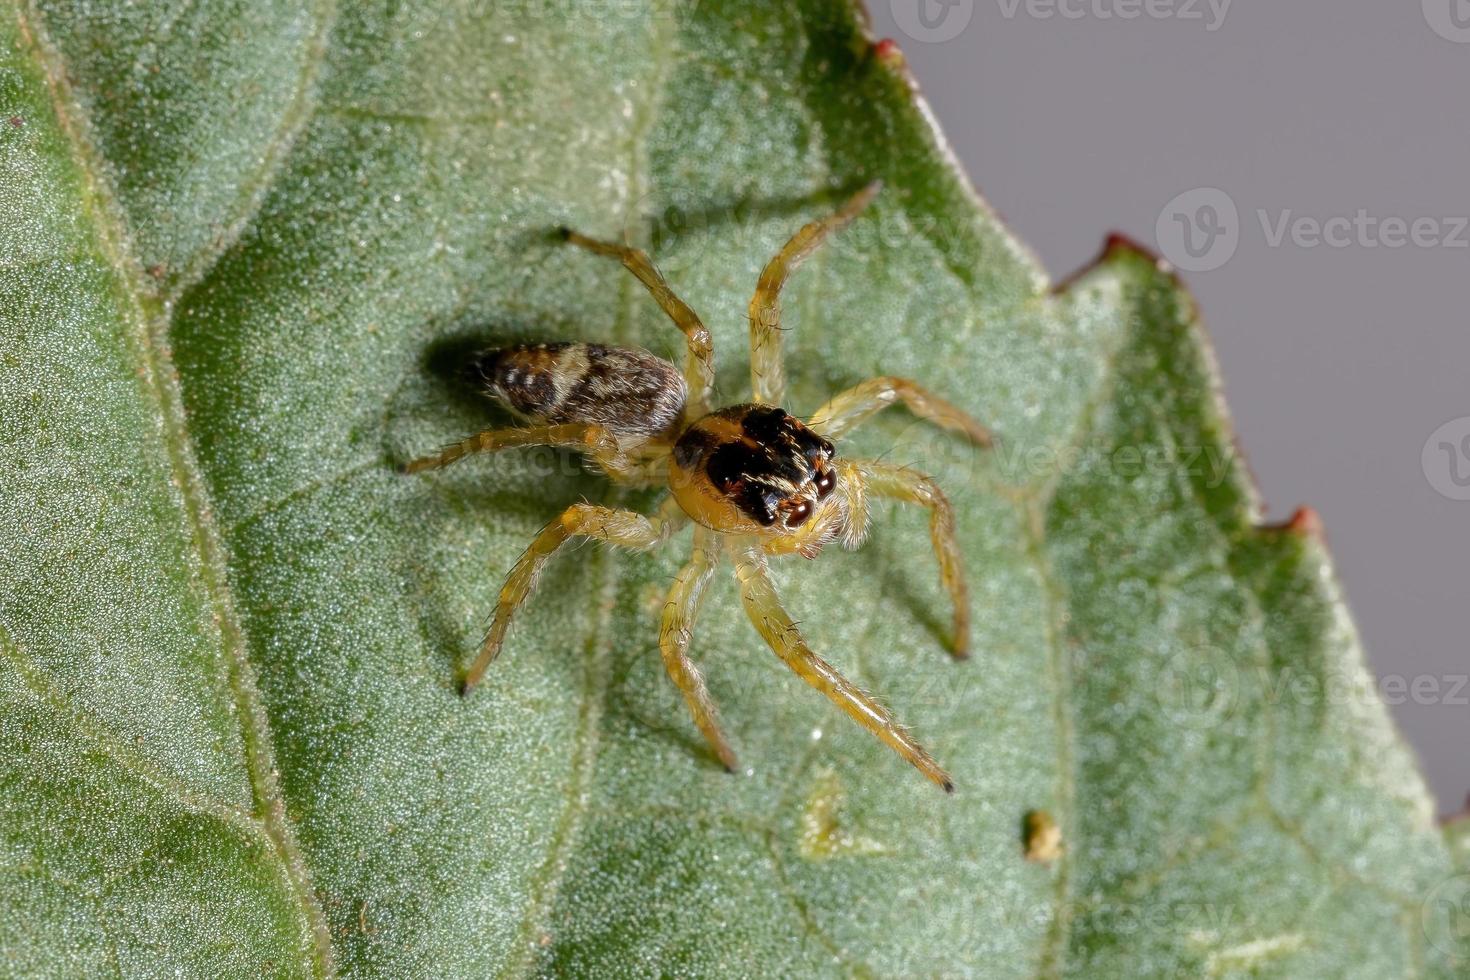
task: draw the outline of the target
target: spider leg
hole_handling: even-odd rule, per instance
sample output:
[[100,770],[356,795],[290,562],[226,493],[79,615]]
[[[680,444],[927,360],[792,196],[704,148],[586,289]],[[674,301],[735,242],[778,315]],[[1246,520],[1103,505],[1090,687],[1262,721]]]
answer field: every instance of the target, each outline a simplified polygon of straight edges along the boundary
[[737,767],[736,756],[719,727],[716,709],[698,669],[688,656],[693,626],[707,586],[714,573],[719,553],[711,532],[696,527],[693,554],[690,561],[678,575],[669,593],[662,617],[659,642],[664,664],[671,678],[682,693],[697,726],[726,770],[733,773]]
[[837,670],[813,653],[803,640],[797,626],[780,603],[769,575],[765,559],[757,545],[742,545],[735,552],[736,575],[740,583],[742,602],[752,623],[780,659],[795,673],[945,790],[952,793],[953,785],[949,777],[907,730],[898,725],[884,708],[842,676]]
[[684,376],[689,391],[688,414],[692,419],[707,414],[714,377],[713,348],[711,334],[695,312],[677,296],[643,250],[591,238],[564,227],[561,231],[568,242],[594,253],[618,259],[648,290],[663,311],[685,335],[688,347]]
[[781,350],[780,293],[792,272],[831,235],[849,224],[873,199],[881,189],[881,180],[866,186],[832,215],[803,226],[768,263],[761,274],[749,306],[752,397],[757,402],[772,405],[781,405],[785,391],[784,367]]
[[439,451],[410,461],[402,467],[403,472],[411,474],[444,467],[474,453],[497,451],[508,448],[535,445],[546,445],[579,450],[625,467],[626,461],[615,438],[601,426],[576,423],[564,424],[488,429],[444,447]]
[[953,510],[947,498],[934,481],[925,475],[903,467],[870,461],[857,461],[856,467],[868,489],[874,495],[925,507],[930,511],[930,533],[940,572],[941,583],[950,594],[954,605],[953,656],[958,660],[969,656],[970,610],[968,589],[964,574],[960,550],[956,536]]
[[445,467],[471,454],[524,446],[544,445],[577,450],[587,454],[612,478],[624,482],[636,482],[644,474],[639,461],[631,460],[618,441],[610,431],[599,425],[576,423],[488,429],[445,447],[438,452],[411,460],[401,468],[404,473],[411,474]]
[[962,433],[978,446],[987,447],[992,443],[991,432],[962,410],[908,379],[884,376],[869,379],[835,396],[814,413],[809,424],[812,429],[827,438],[835,441],[888,406],[902,401],[913,414],[943,428]]
[[684,521],[674,499],[669,497],[652,518],[633,512],[583,503],[572,505],[542,530],[514,565],[501,590],[490,628],[473,663],[464,677],[463,690],[467,692],[482,679],[485,672],[500,651],[513,615],[527,600],[544,568],[560,548],[575,537],[595,538],[631,550],[649,550],[663,543]]

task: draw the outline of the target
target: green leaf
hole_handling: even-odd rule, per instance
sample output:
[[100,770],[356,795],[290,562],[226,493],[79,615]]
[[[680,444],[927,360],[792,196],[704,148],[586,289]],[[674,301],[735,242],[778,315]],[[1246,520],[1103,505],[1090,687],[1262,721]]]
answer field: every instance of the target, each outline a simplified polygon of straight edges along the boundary
[[[956,174],[894,57],[878,55],[846,2],[625,4],[17,3],[0,11],[0,958],[7,974],[93,975],[884,974],[1011,976],[1448,976],[1464,970],[1467,880],[1433,821],[1424,787],[1374,693],[1311,516],[1267,529],[1235,453],[1193,307],[1170,274],[1124,243],[1058,293]],[[464,345],[504,338],[596,339],[677,354],[677,333],[617,266],[555,245],[556,225],[642,240],[715,332],[724,399],[745,394],[745,302],[760,266],[795,227],[875,176],[888,185],[876,207],[799,273],[786,298],[794,411],[811,411],[830,391],[881,371],[918,377],[996,428],[1003,445],[981,454],[893,413],[843,447],[932,470],[957,502],[977,624],[974,660],[951,663],[922,514],[883,508],[864,551],[780,564],[782,590],[814,647],[890,703],[956,777],[948,799],[783,670],[756,637],[722,577],[694,643],[747,772],[727,776],[706,753],[655,653],[656,615],[688,537],[655,557],[585,549],[555,565],[481,690],[465,701],[454,690],[508,566],[540,524],[581,495],[647,509],[657,495],[614,492],[556,453],[512,452],[420,478],[398,476],[392,464],[498,418],[441,369]],[[1052,864],[1023,859],[1023,818],[1051,814],[1064,850]]]

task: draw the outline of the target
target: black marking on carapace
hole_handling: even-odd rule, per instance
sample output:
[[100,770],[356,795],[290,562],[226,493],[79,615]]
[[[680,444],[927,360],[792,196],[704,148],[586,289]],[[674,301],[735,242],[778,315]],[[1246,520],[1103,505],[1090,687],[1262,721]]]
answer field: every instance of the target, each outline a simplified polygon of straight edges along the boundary
[[790,527],[803,523],[812,514],[809,495],[814,491],[819,500],[830,493],[835,483],[827,463],[833,453],[833,445],[780,408],[761,405],[741,405],[722,410],[717,414],[738,424],[739,435],[722,442],[716,435],[695,428],[685,433],[675,448],[676,462],[687,469],[701,465],[712,484],[742,511],[763,526],[771,526],[779,519],[785,503]]
[[716,447],[717,443],[713,435],[703,429],[696,427],[691,427],[682,434],[674,447],[673,453],[676,465],[688,472],[699,466],[705,455]]
[[778,439],[786,429],[786,420],[790,418],[789,413],[780,408],[761,405],[749,406],[740,420],[742,430],[746,436],[760,443],[771,443]]
[[705,470],[712,483],[744,512],[764,526],[771,526],[777,520],[777,506],[790,491],[761,478],[761,474],[770,474],[770,454],[762,448],[741,441],[724,443],[709,454]]
[[834,454],[834,445],[782,409],[765,406],[755,406],[742,418],[742,429],[747,436],[762,444],[773,447],[794,448],[804,457],[809,467],[814,466],[822,458],[830,459]]

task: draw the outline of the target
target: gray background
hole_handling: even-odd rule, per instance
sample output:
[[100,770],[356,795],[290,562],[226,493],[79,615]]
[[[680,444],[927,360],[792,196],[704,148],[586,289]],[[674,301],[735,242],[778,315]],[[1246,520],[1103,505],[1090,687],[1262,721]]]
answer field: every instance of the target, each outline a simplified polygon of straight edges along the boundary
[[[1470,502],[1442,496],[1448,457],[1437,472],[1420,461],[1426,441],[1446,421],[1470,416],[1470,332],[1465,303],[1470,247],[1269,244],[1257,214],[1352,218],[1361,208],[1377,218],[1470,217],[1470,38],[1449,40],[1431,28],[1431,17],[1446,25],[1451,3],[1470,26],[1470,0],[1341,0],[1235,0],[1215,30],[1207,1],[1193,8],[1203,17],[1099,17],[1126,8],[1130,0],[1063,0],[1076,19],[1003,0],[869,0],[876,35],[897,39],[947,135],[977,186],[1057,280],[1089,261],[1112,229],[1157,249],[1156,220],[1175,195],[1203,186],[1224,190],[1239,208],[1238,251],[1218,270],[1187,273],[1217,349],[1240,440],[1273,519],[1283,519],[1302,502],[1319,510],[1375,674],[1430,679],[1440,691],[1393,706],[1395,719],[1417,749],[1443,812],[1458,810],[1470,786],[1470,688],[1455,689],[1470,668],[1466,639],[1470,610],[1464,561],[1470,541]],[[929,22],[958,35],[938,42],[913,37],[914,4],[929,3]]]

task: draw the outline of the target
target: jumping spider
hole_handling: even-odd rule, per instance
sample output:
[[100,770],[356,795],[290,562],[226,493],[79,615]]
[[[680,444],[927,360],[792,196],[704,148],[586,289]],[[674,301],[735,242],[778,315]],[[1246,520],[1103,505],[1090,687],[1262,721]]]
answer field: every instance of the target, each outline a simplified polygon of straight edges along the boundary
[[926,507],[942,582],[954,602],[954,656],[968,655],[969,605],[950,503],[930,478],[904,467],[836,456],[834,441],[897,400],[919,416],[986,447],[990,433],[963,412],[905,378],[874,377],[831,399],[804,423],[778,407],[786,389],[781,352],[780,293],[792,271],[828,237],[854,219],[881,189],[875,181],[831,216],[800,229],[763,270],[749,307],[752,402],[712,410],[709,401],[714,374],[711,335],[691,308],[677,297],[643,251],[561,230],[565,241],[619,261],[640,280],[688,340],[682,377],[674,365],[645,351],[583,343],[520,345],[482,352],[475,361],[487,394],[530,423],[523,427],[486,430],[406,465],[407,473],[439,468],[472,453],[533,444],[581,450],[617,483],[647,486],[665,483],[672,493],[652,516],[585,503],[571,505],[536,537],[508,574],[483,645],[464,678],[465,691],[477,683],[500,650],[513,615],[528,598],[541,571],[564,544],[579,535],[635,550],[653,550],[691,519],[695,524],[692,558],[674,581],[662,617],[659,644],[666,668],[686,700],[695,723],[727,770],[736,769],[736,757],[719,726],[715,707],[688,650],[700,600],[722,556],[732,558],[744,609],[757,630],[784,664],[948,792],[954,788],[948,775],[888,712],[809,649],[778,597],[767,568],[767,556],[798,553],[812,559],[833,539],[853,550],[866,536],[869,495]]

